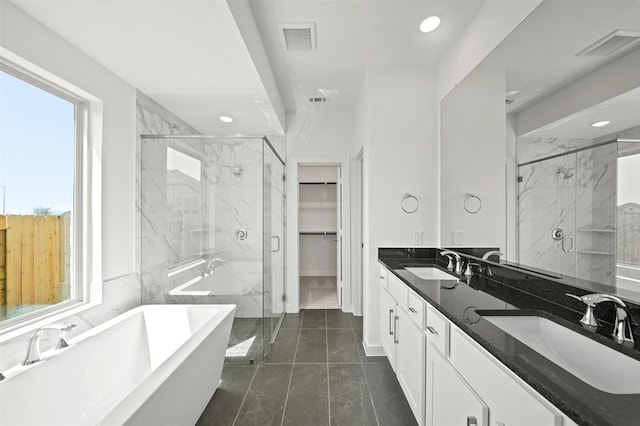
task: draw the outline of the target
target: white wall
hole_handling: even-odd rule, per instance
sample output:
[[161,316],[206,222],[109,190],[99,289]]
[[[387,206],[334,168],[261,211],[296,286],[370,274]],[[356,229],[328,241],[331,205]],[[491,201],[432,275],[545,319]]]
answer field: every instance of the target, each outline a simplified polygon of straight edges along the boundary
[[497,46],[537,7],[541,4],[543,0],[487,0],[465,30],[438,64],[438,95],[440,101],[452,90]]
[[[353,153],[364,147],[364,260],[363,293],[364,339],[365,348],[370,354],[381,353],[378,316],[379,310],[379,297],[377,253],[378,247],[389,246],[413,246],[413,231],[424,232],[424,246],[438,246],[437,149],[437,89],[434,69],[423,67],[369,67],[359,98],[356,110],[357,144]],[[419,197],[420,207],[415,214],[407,214],[402,211],[400,205],[401,198],[407,191]]]
[[[462,232],[462,238],[458,245],[470,247],[497,246],[504,250],[506,234],[505,168],[506,112],[504,99],[505,89],[505,76],[503,70],[484,67],[478,67],[447,96],[441,103],[441,243],[443,247],[453,246],[452,232]],[[482,199],[482,209],[476,214],[467,213],[464,208],[465,193],[473,193]]]

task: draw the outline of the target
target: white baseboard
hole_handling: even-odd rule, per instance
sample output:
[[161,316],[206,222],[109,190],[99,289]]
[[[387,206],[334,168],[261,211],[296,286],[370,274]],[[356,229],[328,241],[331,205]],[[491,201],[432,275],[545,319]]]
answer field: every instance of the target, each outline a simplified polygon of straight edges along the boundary
[[382,356],[386,355],[382,346],[383,345],[371,345],[367,343],[366,339],[363,339],[362,345],[366,355],[369,356]]

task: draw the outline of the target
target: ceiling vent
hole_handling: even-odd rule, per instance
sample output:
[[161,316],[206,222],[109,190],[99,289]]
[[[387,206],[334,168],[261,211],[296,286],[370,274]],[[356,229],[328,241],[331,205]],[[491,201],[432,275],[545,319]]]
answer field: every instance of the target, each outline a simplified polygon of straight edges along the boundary
[[307,23],[281,24],[280,27],[282,34],[284,45],[287,51],[294,51],[298,52],[309,51],[316,51],[316,30],[314,22],[309,22]]
[[640,40],[640,32],[625,30],[617,30],[608,34],[577,54],[577,56],[605,57],[626,47]]
[[327,97],[310,97],[309,100],[310,103],[324,103],[328,101]]

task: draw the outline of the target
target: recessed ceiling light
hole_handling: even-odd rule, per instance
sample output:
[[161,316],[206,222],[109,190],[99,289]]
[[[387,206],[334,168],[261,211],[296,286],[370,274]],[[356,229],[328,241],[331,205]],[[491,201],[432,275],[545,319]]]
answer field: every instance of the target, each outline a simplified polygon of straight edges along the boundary
[[234,118],[230,116],[222,115],[223,116],[219,116],[219,120],[223,122],[224,123],[232,123],[234,120]]
[[437,16],[432,16],[427,18],[422,21],[419,27],[420,31],[426,33],[434,31],[439,26],[441,21],[439,17]]
[[604,121],[599,121],[591,124],[592,127],[597,127],[595,128],[602,127],[606,126],[611,123],[609,122],[611,121],[606,120],[602,120]]

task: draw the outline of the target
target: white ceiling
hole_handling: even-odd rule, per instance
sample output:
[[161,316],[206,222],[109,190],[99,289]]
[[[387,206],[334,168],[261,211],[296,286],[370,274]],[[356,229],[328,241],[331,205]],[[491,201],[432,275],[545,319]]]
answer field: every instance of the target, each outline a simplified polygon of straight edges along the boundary
[[[435,65],[482,5],[485,0],[448,0],[444,1],[406,0],[249,0],[287,111],[309,108],[308,97],[322,96],[324,90],[330,93],[330,102],[335,105],[354,106],[362,82],[366,65],[377,66],[412,64]],[[311,22],[316,23],[317,37],[317,52],[286,52],[280,33],[279,25],[285,23]],[[442,18],[441,26],[436,31],[426,34],[419,32],[418,27],[423,18],[436,14]]]
[[516,113],[557,90],[630,52],[640,46],[640,42],[604,58],[576,56],[582,50],[609,33],[617,29],[640,30],[640,0],[546,0],[482,62],[487,65],[506,68],[507,82],[507,93],[515,90],[519,93],[506,96],[516,101],[506,107],[509,113]]
[[[594,139],[640,125],[640,88],[616,97],[552,123],[527,134],[526,137],[578,138]],[[590,124],[604,120],[612,121],[609,125],[595,129]]]
[[[111,1],[89,0],[10,0],[17,6],[35,18],[133,86],[144,92],[205,134],[282,134],[282,129],[258,73],[227,4],[225,0],[127,0]],[[235,123],[225,124],[218,120],[218,115],[230,115],[236,118]]]

